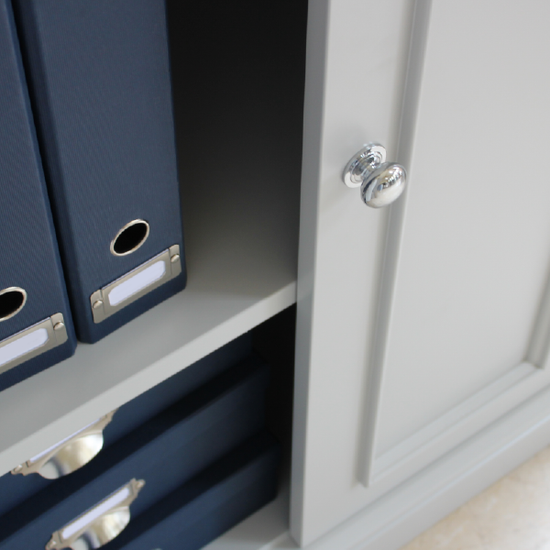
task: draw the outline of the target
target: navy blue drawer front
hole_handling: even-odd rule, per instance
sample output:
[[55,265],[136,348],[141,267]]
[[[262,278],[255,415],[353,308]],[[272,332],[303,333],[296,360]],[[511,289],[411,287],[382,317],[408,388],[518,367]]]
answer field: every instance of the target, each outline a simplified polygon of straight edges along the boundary
[[245,334],[207,356],[122,406],[118,409],[112,422],[107,427],[104,433],[105,447],[111,444],[169,406],[230,368],[245,360],[252,352],[252,338],[250,334]]
[[[104,445],[100,455],[108,447],[190,393],[246,358],[251,352],[251,334],[245,334],[212,353],[119,408],[108,426],[104,429]],[[8,474],[0,477],[0,517],[16,506],[55,481],[46,479],[35,473],[27,476]]]
[[143,479],[146,483],[132,507],[132,514],[138,515],[236,446],[262,429],[264,422],[264,400],[268,377],[268,367],[256,358],[250,358],[192,393],[100,453],[95,459],[78,471],[51,484],[0,518],[0,549],[11,550],[44,547],[52,533],[71,521],[80,512],[84,512],[132,479]]
[[[186,280],[174,131],[165,8],[160,0],[14,0],[15,15],[20,35],[38,133],[78,340],[93,343],[183,288]],[[169,259],[154,261],[163,271],[150,270],[151,284],[144,289],[145,295],[122,293],[116,299],[104,288],[166,251]],[[133,222],[121,240],[114,241],[121,230]],[[178,245],[179,254],[169,248]]]
[[[76,342],[60,259],[28,95],[10,0],[0,0],[0,271],[0,391],[13,385],[72,355]],[[57,334],[66,334],[66,341],[52,347],[57,337],[48,330],[48,339],[39,344],[46,336],[37,325],[57,314],[62,314],[65,329]],[[32,338],[24,348],[30,350],[25,355],[15,351],[13,347],[21,345],[21,338]],[[40,338],[35,342],[27,330],[41,330]],[[42,348],[44,352],[32,357],[33,352],[38,353]],[[16,334],[18,342],[11,340]]]
[[153,550],[157,548],[164,550],[197,550],[216,538],[270,501],[276,496],[277,484],[277,470],[280,457],[279,445],[269,434],[264,433],[251,439],[166,497],[145,513],[136,517],[131,506],[133,519],[125,530],[108,545],[109,550]]

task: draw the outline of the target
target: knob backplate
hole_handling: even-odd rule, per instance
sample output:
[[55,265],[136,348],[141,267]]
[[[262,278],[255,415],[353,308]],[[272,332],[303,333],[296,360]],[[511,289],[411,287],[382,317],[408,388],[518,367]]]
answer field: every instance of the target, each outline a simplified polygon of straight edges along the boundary
[[369,143],[364,146],[347,164],[344,170],[343,176],[343,180],[346,186],[350,188],[356,188],[362,185],[366,175],[386,161],[386,150],[381,144],[375,143]]

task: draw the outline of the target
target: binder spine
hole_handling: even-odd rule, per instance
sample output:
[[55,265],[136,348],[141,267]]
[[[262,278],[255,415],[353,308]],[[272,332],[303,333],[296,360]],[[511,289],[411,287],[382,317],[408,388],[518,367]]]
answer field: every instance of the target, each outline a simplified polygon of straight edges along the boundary
[[[0,78],[2,82],[2,93],[0,100],[0,298],[4,306],[0,319],[0,391],[72,355],[76,345],[65,285],[35,131],[11,4],[8,0],[0,0]],[[14,289],[20,294],[19,302],[12,312],[6,299]],[[43,331],[31,338],[37,324],[44,324]],[[52,318],[57,323],[61,322],[55,335]]]
[[[174,133],[165,4],[158,0],[135,0],[128,2],[101,0],[14,0],[17,23],[24,39],[23,53],[28,72],[32,103],[37,116],[37,125],[68,289],[79,339],[91,344],[185,287],[186,278]],[[179,246],[180,273],[125,304],[112,315],[94,316],[92,295],[174,246]]]

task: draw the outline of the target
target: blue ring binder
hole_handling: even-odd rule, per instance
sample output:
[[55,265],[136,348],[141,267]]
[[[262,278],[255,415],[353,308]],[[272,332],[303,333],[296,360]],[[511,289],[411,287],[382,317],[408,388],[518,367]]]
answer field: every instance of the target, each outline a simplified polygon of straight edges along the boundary
[[[185,287],[186,281],[173,117],[165,6],[160,0],[14,0],[14,7],[21,38],[38,133],[77,336],[83,342],[93,343]],[[134,271],[145,269],[147,263],[165,251],[170,251],[170,261],[163,273],[126,298],[115,310],[105,308],[111,304],[109,296],[98,296],[105,288]],[[148,224],[147,236],[126,245],[126,253],[117,255],[113,243],[124,228],[139,222]],[[179,247],[179,253],[172,253],[173,247]]]
[[0,294],[3,298],[0,322],[0,390],[5,389],[72,355],[76,345],[69,306],[36,137],[10,0],[0,0],[0,79],[2,86],[0,101]]

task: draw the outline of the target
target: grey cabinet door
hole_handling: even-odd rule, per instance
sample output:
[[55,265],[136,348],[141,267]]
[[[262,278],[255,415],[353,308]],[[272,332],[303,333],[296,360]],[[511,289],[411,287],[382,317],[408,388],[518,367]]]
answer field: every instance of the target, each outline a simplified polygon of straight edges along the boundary
[[[310,5],[306,89],[302,211],[299,276],[295,415],[291,519],[292,534],[303,546],[404,483],[481,430],[485,429],[550,383],[546,359],[550,319],[547,281],[550,264],[550,193],[546,165],[550,141],[550,36],[546,29],[550,16],[550,3],[540,0],[516,3],[493,0],[417,0],[311,0]],[[409,172],[408,192],[390,207],[374,211],[361,202],[358,191],[346,188],[340,180],[345,163],[368,141],[384,143],[391,159],[402,163]]]

